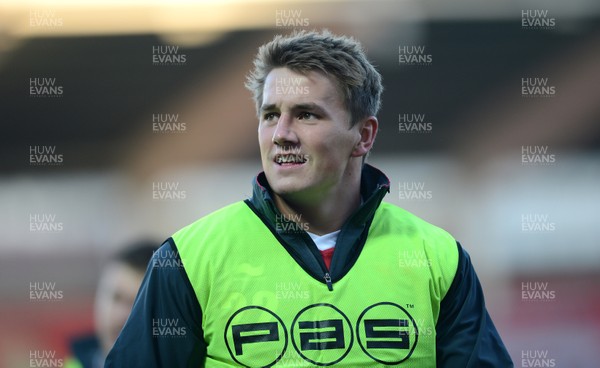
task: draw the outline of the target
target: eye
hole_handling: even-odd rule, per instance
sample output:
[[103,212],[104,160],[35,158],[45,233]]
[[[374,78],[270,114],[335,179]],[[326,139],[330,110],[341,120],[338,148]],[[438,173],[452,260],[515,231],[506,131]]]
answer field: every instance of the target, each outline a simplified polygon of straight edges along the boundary
[[268,112],[263,115],[263,120],[268,121],[270,121],[278,117],[278,114],[277,114],[273,112]]
[[308,112],[303,112],[298,115],[298,119],[303,120],[310,120],[315,119],[318,117],[312,113]]

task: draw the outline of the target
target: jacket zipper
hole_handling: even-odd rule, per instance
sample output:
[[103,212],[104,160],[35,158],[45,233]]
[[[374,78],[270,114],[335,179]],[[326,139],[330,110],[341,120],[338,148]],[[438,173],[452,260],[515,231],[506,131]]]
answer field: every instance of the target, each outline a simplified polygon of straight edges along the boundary
[[[323,272],[324,272],[323,279],[324,279],[326,284],[329,291],[333,291],[333,287],[332,280],[330,273],[325,264],[322,256],[319,251],[318,256],[311,252],[316,259],[318,264],[320,265]],[[304,233],[303,235],[305,239],[309,240],[312,244],[312,240],[310,237],[307,233]],[[316,249],[316,244],[315,247]]]
[[329,291],[333,291],[333,288],[330,274],[327,271],[324,275],[324,278]]

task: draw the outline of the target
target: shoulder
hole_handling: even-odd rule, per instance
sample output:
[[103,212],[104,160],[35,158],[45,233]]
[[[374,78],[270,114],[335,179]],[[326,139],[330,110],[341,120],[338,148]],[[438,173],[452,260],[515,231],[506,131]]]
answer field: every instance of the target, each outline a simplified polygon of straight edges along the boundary
[[457,253],[456,241],[452,235],[443,229],[430,223],[406,210],[397,206],[383,201],[378,210],[378,216],[376,216],[386,229],[394,232],[401,236],[424,240],[433,240],[440,245],[446,245],[450,244],[452,249]]
[[178,247],[182,244],[194,239],[203,238],[214,235],[216,233],[226,234],[229,229],[233,227],[248,216],[253,213],[244,202],[240,201],[224,207],[209,214],[182,228],[173,234],[172,238]]
[[177,253],[186,269],[190,272],[190,266],[196,270],[222,264],[234,254],[240,253],[240,246],[250,246],[246,240],[263,238],[270,232],[247,204],[241,201],[222,208],[203,217],[174,233],[168,241],[173,251]]
[[379,209],[378,224],[380,234],[388,234],[394,237],[399,241],[394,242],[405,257],[412,258],[427,259],[432,275],[440,280],[440,290],[442,295],[448,289],[457,272],[461,256],[458,244],[454,237],[448,232],[397,206],[383,202]]
[[219,223],[224,220],[237,215],[248,210],[247,206],[244,202],[240,201],[241,202],[236,202],[221,208],[200,218],[177,231],[174,235],[187,232],[192,230],[198,227],[204,227],[215,223]]

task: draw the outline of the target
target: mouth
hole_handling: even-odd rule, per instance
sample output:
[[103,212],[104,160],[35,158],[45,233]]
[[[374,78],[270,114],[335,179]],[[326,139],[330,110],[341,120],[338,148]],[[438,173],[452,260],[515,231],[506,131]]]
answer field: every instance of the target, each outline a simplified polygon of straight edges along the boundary
[[277,154],[273,160],[277,165],[282,166],[298,166],[303,164],[308,161],[308,155],[304,154]]

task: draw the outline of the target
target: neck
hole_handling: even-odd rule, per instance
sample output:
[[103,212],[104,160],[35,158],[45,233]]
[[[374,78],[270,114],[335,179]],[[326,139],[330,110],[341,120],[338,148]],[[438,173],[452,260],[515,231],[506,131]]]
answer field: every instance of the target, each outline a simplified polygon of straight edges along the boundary
[[303,223],[307,224],[308,230],[312,233],[319,235],[327,234],[341,229],[344,223],[360,205],[361,201],[360,194],[361,173],[359,169],[352,174],[346,174],[343,186],[341,185],[329,191],[320,191],[319,195],[314,197],[309,200],[295,200],[289,196],[283,197],[274,193],[274,201],[276,206],[283,215],[289,218],[301,218]]

